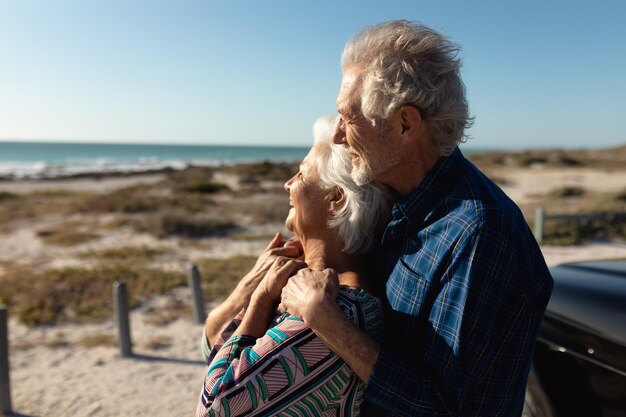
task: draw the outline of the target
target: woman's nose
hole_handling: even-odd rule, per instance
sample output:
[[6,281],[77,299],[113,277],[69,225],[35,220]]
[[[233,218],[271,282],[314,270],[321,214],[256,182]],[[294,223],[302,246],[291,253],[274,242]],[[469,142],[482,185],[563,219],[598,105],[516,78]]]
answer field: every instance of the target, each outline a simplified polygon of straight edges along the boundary
[[291,178],[285,182],[284,187],[285,191],[289,192],[290,190],[290,186],[292,182],[294,177]]

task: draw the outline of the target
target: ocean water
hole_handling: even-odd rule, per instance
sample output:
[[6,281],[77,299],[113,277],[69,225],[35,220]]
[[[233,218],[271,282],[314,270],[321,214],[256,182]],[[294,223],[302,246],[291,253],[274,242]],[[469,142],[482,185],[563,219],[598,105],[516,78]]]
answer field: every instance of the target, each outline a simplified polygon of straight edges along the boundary
[[17,179],[26,178],[50,178],[89,173],[140,172],[166,168],[183,169],[189,165],[204,166],[250,162],[270,161],[275,162],[291,162],[301,160],[308,151],[308,147],[235,146],[211,145],[165,145],[143,144],[108,144],[33,142],[0,142],[0,177]]

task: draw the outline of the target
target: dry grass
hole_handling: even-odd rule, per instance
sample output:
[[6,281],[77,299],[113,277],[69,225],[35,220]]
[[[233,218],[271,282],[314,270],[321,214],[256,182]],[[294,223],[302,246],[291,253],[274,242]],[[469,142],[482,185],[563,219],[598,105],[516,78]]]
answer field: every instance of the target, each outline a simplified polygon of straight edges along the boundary
[[149,350],[158,350],[166,348],[171,346],[172,338],[168,336],[162,335],[157,335],[145,341],[141,344],[142,347]]
[[84,251],[81,255],[103,260],[117,260],[137,262],[146,262],[152,260],[166,251],[158,248],[143,246],[125,246],[123,247],[106,249],[99,251]]
[[36,234],[44,243],[62,246],[74,246],[98,238],[99,235],[90,231],[84,231],[86,225],[80,222],[73,221],[71,222],[66,222],[42,229],[37,230]]
[[36,272],[28,268],[16,268],[6,271],[0,278],[0,302],[8,305],[11,311],[24,323],[31,326],[64,322],[96,322],[106,320],[112,316],[112,284],[117,281],[125,282],[128,286],[131,306],[136,306],[141,298],[154,294],[163,293],[172,288],[186,284],[186,276],[181,273],[150,269],[120,262],[108,264],[94,269],[78,268],[68,268],[48,270],[43,272]]
[[616,147],[592,150],[572,150],[554,149],[538,150],[489,152],[467,153],[468,158],[483,170],[491,166],[529,167],[535,165],[540,165],[546,167],[579,167],[596,168],[604,170],[613,170],[624,171],[626,166],[626,145]]
[[252,267],[256,261],[256,257],[249,257],[238,256],[225,259],[216,259],[206,258],[198,260],[195,263],[198,267],[201,274],[203,292],[205,300],[222,300],[231,292],[239,281]]
[[9,352],[11,353],[20,351],[24,351],[32,349],[37,346],[36,342],[32,340],[19,340],[21,341],[11,342],[9,346]]
[[75,197],[49,195],[36,193],[37,194],[16,195],[0,200],[0,225],[5,229],[13,227],[21,221],[25,220],[32,221],[36,221],[47,216],[54,215],[65,215],[72,212],[72,205],[75,200]]
[[236,241],[260,241],[258,240],[267,241],[271,241],[275,235],[274,233],[255,233],[244,231],[240,232],[236,232],[229,235],[229,238]]
[[148,307],[145,311],[146,316],[143,321],[147,324],[155,326],[164,326],[182,317],[186,318],[191,317],[191,307],[179,300],[173,299],[163,306],[158,307]]
[[116,337],[112,334],[106,333],[99,333],[97,334],[89,335],[82,338],[78,342],[80,346],[88,348],[99,347],[117,347],[117,341]]
[[211,194],[226,191],[230,191],[230,188],[224,184],[212,182],[213,181],[198,181],[187,185],[183,187],[184,192],[207,194]]
[[180,210],[171,210],[129,219],[128,224],[133,227],[136,231],[143,233],[148,233],[160,238],[168,236],[177,236],[191,238],[199,238],[217,236],[223,236],[238,226],[227,217],[222,217],[211,214],[193,214]]
[[215,210],[219,216],[237,217],[240,222],[245,223],[244,220],[252,224],[260,224],[283,223],[289,211],[289,198],[287,193],[283,191],[279,193],[271,193],[267,192],[260,194],[256,194],[222,202],[219,207]]
[[20,197],[16,194],[9,192],[4,191],[0,191],[0,202],[11,200],[18,198]]
[[[621,213],[626,212],[626,192],[595,192],[579,187],[561,187],[542,195],[536,195],[532,203],[521,206],[530,224],[534,224],[534,210],[538,207],[544,208],[546,217],[544,228],[543,244],[550,245],[577,245],[597,240],[626,240],[626,218],[617,219],[612,213]],[[550,219],[550,216],[567,215],[588,215],[596,215],[591,219],[582,219],[558,220]]]
[[98,195],[92,196],[74,203],[74,211],[81,213],[105,213],[109,212],[124,213],[134,213],[155,211],[164,205],[169,203],[168,197],[160,197],[151,195],[146,192],[146,187],[130,187],[114,191],[108,194]]
[[58,333],[50,339],[46,339],[43,343],[44,346],[51,348],[62,348],[69,347],[71,344],[66,337],[64,333]]
[[240,176],[244,183],[246,182],[253,183],[261,180],[270,181],[285,181],[292,177],[298,170],[299,163],[274,163],[266,161],[264,162],[249,164],[239,164],[234,166],[221,168],[226,172]]

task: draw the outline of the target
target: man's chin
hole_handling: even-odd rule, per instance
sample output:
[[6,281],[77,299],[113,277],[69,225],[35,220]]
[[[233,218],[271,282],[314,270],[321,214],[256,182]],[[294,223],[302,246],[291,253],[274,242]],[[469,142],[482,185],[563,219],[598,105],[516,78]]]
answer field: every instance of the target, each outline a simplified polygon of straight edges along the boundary
[[358,186],[362,186],[368,184],[373,181],[373,174],[371,170],[367,167],[363,165],[356,167],[354,167],[351,173],[351,176],[353,180]]

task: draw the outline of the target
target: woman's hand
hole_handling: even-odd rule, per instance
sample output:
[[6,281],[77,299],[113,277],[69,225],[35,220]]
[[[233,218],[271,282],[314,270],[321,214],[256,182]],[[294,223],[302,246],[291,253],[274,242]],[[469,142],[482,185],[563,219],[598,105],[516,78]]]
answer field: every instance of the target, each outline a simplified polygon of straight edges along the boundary
[[242,287],[239,296],[244,298],[244,304],[248,303],[252,294],[276,260],[280,257],[299,259],[303,257],[303,250],[299,240],[294,238],[284,241],[281,233],[277,233],[257,260],[254,266],[242,280]]
[[213,346],[219,336],[228,325],[243,308],[250,303],[251,296],[265,276],[278,257],[292,258],[294,259],[303,257],[303,250],[299,240],[296,237],[283,242],[283,236],[278,232],[259,257],[251,270],[241,280],[233,291],[225,301],[211,311],[208,316],[205,325],[205,332],[207,340],[209,346]]
[[290,277],[294,275],[297,271],[306,267],[306,263],[302,260],[289,258],[281,256],[277,258],[267,272],[265,276],[252,295],[251,303],[255,303],[267,309],[274,310],[280,299],[282,290],[287,283]]

